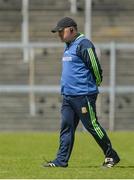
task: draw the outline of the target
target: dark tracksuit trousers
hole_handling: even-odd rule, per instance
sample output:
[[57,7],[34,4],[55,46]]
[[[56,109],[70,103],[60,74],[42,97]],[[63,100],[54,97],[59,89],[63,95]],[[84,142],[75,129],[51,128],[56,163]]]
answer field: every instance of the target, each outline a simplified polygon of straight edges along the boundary
[[63,96],[63,101],[61,110],[62,120],[61,125],[60,140],[60,144],[56,159],[54,161],[57,165],[61,165],[66,166],[70,157],[72,150],[74,142],[74,137],[76,128],[79,122],[80,119],[83,125],[89,133],[91,133],[94,138],[103,151],[106,157],[112,157],[116,156],[116,152],[112,149],[112,146],[110,141],[105,131],[100,125],[97,119],[96,112],[96,104],[97,94],[91,94],[93,95],[71,96]]

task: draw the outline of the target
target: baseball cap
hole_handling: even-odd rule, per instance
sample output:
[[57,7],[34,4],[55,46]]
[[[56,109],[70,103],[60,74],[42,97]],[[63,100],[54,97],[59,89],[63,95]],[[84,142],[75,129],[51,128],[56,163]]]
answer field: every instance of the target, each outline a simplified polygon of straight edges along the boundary
[[62,30],[67,27],[71,27],[72,26],[77,27],[77,23],[72,19],[69,17],[65,17],[60,20],[58,22],[55,28],[52,29],[51,32],[54,33]]

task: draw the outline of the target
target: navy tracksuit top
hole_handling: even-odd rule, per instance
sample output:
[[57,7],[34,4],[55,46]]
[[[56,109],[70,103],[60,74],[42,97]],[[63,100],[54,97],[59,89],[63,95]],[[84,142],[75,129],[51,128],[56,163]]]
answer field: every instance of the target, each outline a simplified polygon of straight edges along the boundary
[[[100,82],[101,80],[102,82],[102,71],[96,55],[94,46],[93,45],[83,34],[79,34],[77,38],[65,47],[64,52],[62,59],[62,67],[61,86],[61,94],[66,95],[86,95],[91,94],[98,93],[98,86]],[[97,86],[97,82],[98,80],[98,84]]]

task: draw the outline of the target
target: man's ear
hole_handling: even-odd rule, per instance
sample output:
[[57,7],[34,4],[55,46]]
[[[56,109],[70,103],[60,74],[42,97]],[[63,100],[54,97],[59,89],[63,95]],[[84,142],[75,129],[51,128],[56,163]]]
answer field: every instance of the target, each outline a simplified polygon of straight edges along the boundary
[[70,32],[72,33],[73,32],[73,28],[70,28]]

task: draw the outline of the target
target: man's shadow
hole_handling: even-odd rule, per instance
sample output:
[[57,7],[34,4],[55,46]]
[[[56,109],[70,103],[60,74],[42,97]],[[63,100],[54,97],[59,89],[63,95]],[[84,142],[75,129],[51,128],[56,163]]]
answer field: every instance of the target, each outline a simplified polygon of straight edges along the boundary
[[[125,165],[127,166],[123,165],[119,165],[114,167],[115,168],[119,168],[124,169],[122,168],[134,169],[134,165],[128,165],[130,166]],[[110,169],[102,166],[88,166],[88,168],[97,168],[101,167],[105,169]]]
[[123,166],[120,165],[115,167],[118,168],[123,168],[134,169],[134,165],[128,165],[130,166],[125,165],[127,166],[123,165],[125,166],[121,165]]
[[[91,166],[80,166],[82,167],[78,166],[77,167],[75,166],[76,167],[71,167],[71,166],[68,168],[98,168],[107,169],[111,169],[106,167],[93,165]],[[117,166],[113,167],[115,168],[117,168],[124,169],[122,168],[126,169],[124,168],[129,169],[134,169],[134,165],[128,165],[130,166],[124,165],[119,165]]]

